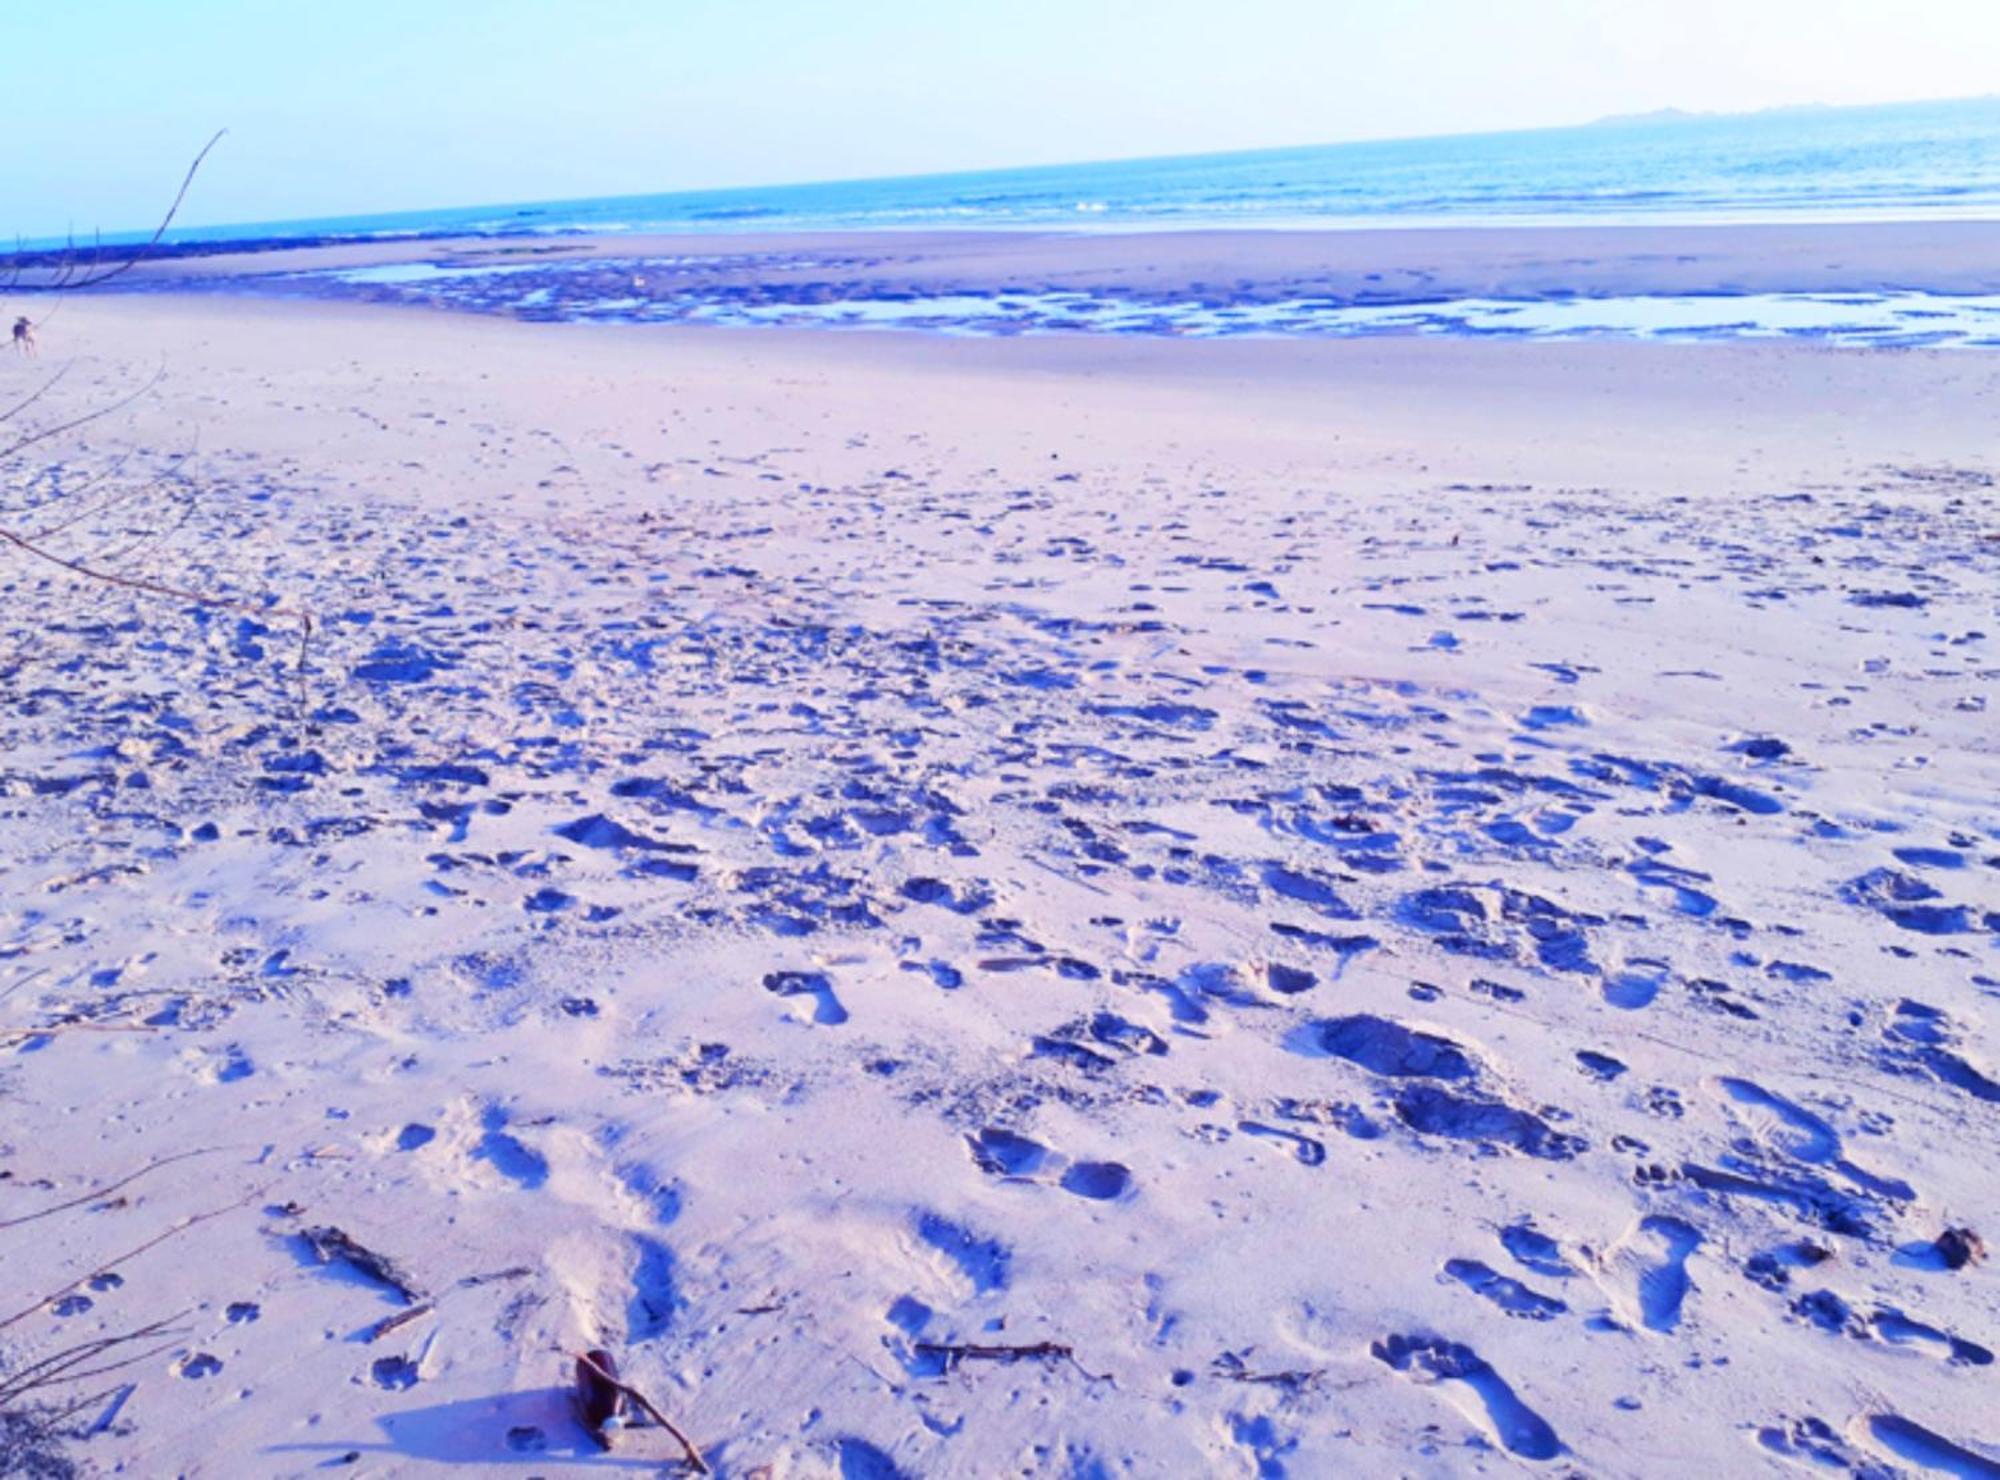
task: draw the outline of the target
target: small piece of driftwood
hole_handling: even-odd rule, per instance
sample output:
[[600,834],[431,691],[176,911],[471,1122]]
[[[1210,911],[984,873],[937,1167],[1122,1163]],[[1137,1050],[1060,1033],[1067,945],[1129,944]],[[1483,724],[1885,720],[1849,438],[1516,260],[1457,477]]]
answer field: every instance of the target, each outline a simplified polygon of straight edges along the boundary
[[623,1422],[626,1414],[626,1399],[616,1376],[617,1370],[615,1360],[607,1350],[593,1349],[577,1359],[575,1375],[577,1410],[581,1422],[601,1448],[608,1450],[611,1446],[611,1424]]
[[127,1251],[97,1265],[91,1270],[43,1296],[35,1302],[0,1320],[0,1330],[4,1330],[45,1308],[91,1279],[106,1273],[190,1229],[239,1209],[262,1193],[254,1192],[232,1204],[189,1217]]
[[1253,1370],[1235,1353],[1226,1353],[1212,1362],[1210,1368],[1211,1374],[1222,1379],[1278,1387],[1294,1394],[1316,1384],[1324,1374],[1322,1369],[1295,1369],[1264,1371]]
[[409,1323],[434,1311],[435,1307],[431,1301],[423,1301],[383,1318],[367,1330],[364,1340],[371,1343]]
[[205,1147],[174,1153],[156,1160],[117,1181],[35,1212],[0,1221],[0,1229],[7,1229],[35,1221],[106,1197],[153,1171],[183,1160],[213,1153],[223,1148],[217,1147]]
[[395,1261],[358,1243],[343,1230],[330,1225],[304,1229],[300,1235],[320,1263],[327,1264],[343,1262],[367,1278],[400,1295],[408,1304],[415,1305],[425,1300],[425,1293]]
[[534,1272],[529,1266],[513,1266],[501,1270],[464,1276],[457,1283],[457,1288],[472,1288],[493,1282],[523,1278]]
[[1082,1365],[1069,1345],[1046,1341],[1028,1344],[1004,1345],[917,1342],[914,1349],[922,1354],[941,1358],[947,1372],[965,1360],[983,1360],[1010,1363],[1023,1360],[1065,1360],[1091,1381],[1109,1381],[1109,1375],[1094,1374]]
[[610,1446],[608,1423],[619,1415],[619,1399],[629,1400],[653,1421],[668,1432],[681,1445],[687,1465],[697,1473],[705,1475],[712,1473],[698,1448],[680,1428],[639,1391],[619,1378],[609,1352],[594,1350],[576,1357],[576,1377],[579,1407],[586,1425],[595,1440],[607,1450]]

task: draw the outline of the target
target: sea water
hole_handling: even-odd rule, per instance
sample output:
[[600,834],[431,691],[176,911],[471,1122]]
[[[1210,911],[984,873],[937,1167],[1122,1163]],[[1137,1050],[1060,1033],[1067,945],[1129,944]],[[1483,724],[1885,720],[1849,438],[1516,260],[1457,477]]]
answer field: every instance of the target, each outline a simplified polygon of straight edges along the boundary
[[[1896,291],[1456,300],[1392,303],[1321,298],[1256,302],[1066,290],[914,293],[847,282],[829,299],[811,252],[738,254],[731,233],[951,228],[1116,231],[1172,229],[1990,218],[2000,215],[2000,97],[1937,103],[1611,121],[1582,127],[903,178],[469,208],[173,232],[173,241],[672,233],[712,236],[714,251],[688,256],[476,263],[416,261],[319,272],[262,271],[162,281],[157,286],[410,302],[535,319],[906,330],[958,334],[1107,333],[1186,336],[1436,334],[1528,338],[1792,338],[1846,346],[2000,348],[2000,298]],[[739,257],[754,279],[748,286],[677,268],[728,266]],[[133,274],[122,285],[144,291],[149,279]]]
[[955,228],[1161,229],[1226,226],[1307,227],[1443,224],[1977,217],[2000,211],[2000,96],[1979,99],[1853,108],[1788,109],[1747,115],[1653,117],[1564,128],[910,177],[497,205],[174,231],[174,241],[280,236],[380,236],[470,233],[811,231],[816,229]]

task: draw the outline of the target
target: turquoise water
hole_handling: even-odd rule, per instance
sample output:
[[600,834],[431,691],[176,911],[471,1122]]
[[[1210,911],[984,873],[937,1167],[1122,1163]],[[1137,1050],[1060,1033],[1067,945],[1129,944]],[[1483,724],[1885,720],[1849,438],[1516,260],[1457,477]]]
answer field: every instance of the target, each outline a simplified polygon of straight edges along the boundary
[[1982,216],[2000,214],[2000,97],[1952,102],[1614,122],[1573,128],[794,186],[501,205],[177,231],[179,241],[298,235],[663,231],[709,232],[876,228],[1043,228],[1098,229],[1466,223]]

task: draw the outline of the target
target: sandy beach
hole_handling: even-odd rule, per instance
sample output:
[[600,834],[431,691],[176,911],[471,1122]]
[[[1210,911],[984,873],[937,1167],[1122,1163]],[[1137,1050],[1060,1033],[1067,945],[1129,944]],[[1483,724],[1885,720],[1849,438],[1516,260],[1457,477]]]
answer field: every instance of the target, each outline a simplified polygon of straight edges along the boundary
[[[0,1438],[96,1472],[153,1476],[675,1473],[675,1441],[644,1425],[601,1454],[569,1411],[573,1354],[602,1346],[726,1476],[2000,1474],[2000,1275],[1941,1234],[1993,1230],[2000,1129],[2000,754],[1999,355],[1762,344],[1008,337],[552,324],[381,306],[156,292],[70,299],[0,385],[8,405],[70,368],[13,426],[53,427],[159,382],[122,409],[10,457],[10,524],[66,557],[210,599],[159,597],[0,550],[0,1372],[68,1360],[36,1400],[75,1410],[54,1439]],[[861,239],[739,242],[744,282],[788,254],[874,281],[958,287],[1116,280],[1236,294],[2000,290],[1999,226],[1424,233]]]

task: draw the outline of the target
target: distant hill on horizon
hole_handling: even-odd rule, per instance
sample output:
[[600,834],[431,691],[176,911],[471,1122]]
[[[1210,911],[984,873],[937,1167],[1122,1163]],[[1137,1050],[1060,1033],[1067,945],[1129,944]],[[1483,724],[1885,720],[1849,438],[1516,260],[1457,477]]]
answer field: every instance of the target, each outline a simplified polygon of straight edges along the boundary
[[1738,110],[1693,110],[1670,106],[1654,109],[1606,115],[1590,120],[1584,127],[1641,123],[1694,121],[1806,114],[1870,108],[1895,108],[1930,103],[1968,103],[2000,99],[2000,93],[1985,93],[1956,98],[1907,100],[1872,104],[1841,104],[1818,101]]

